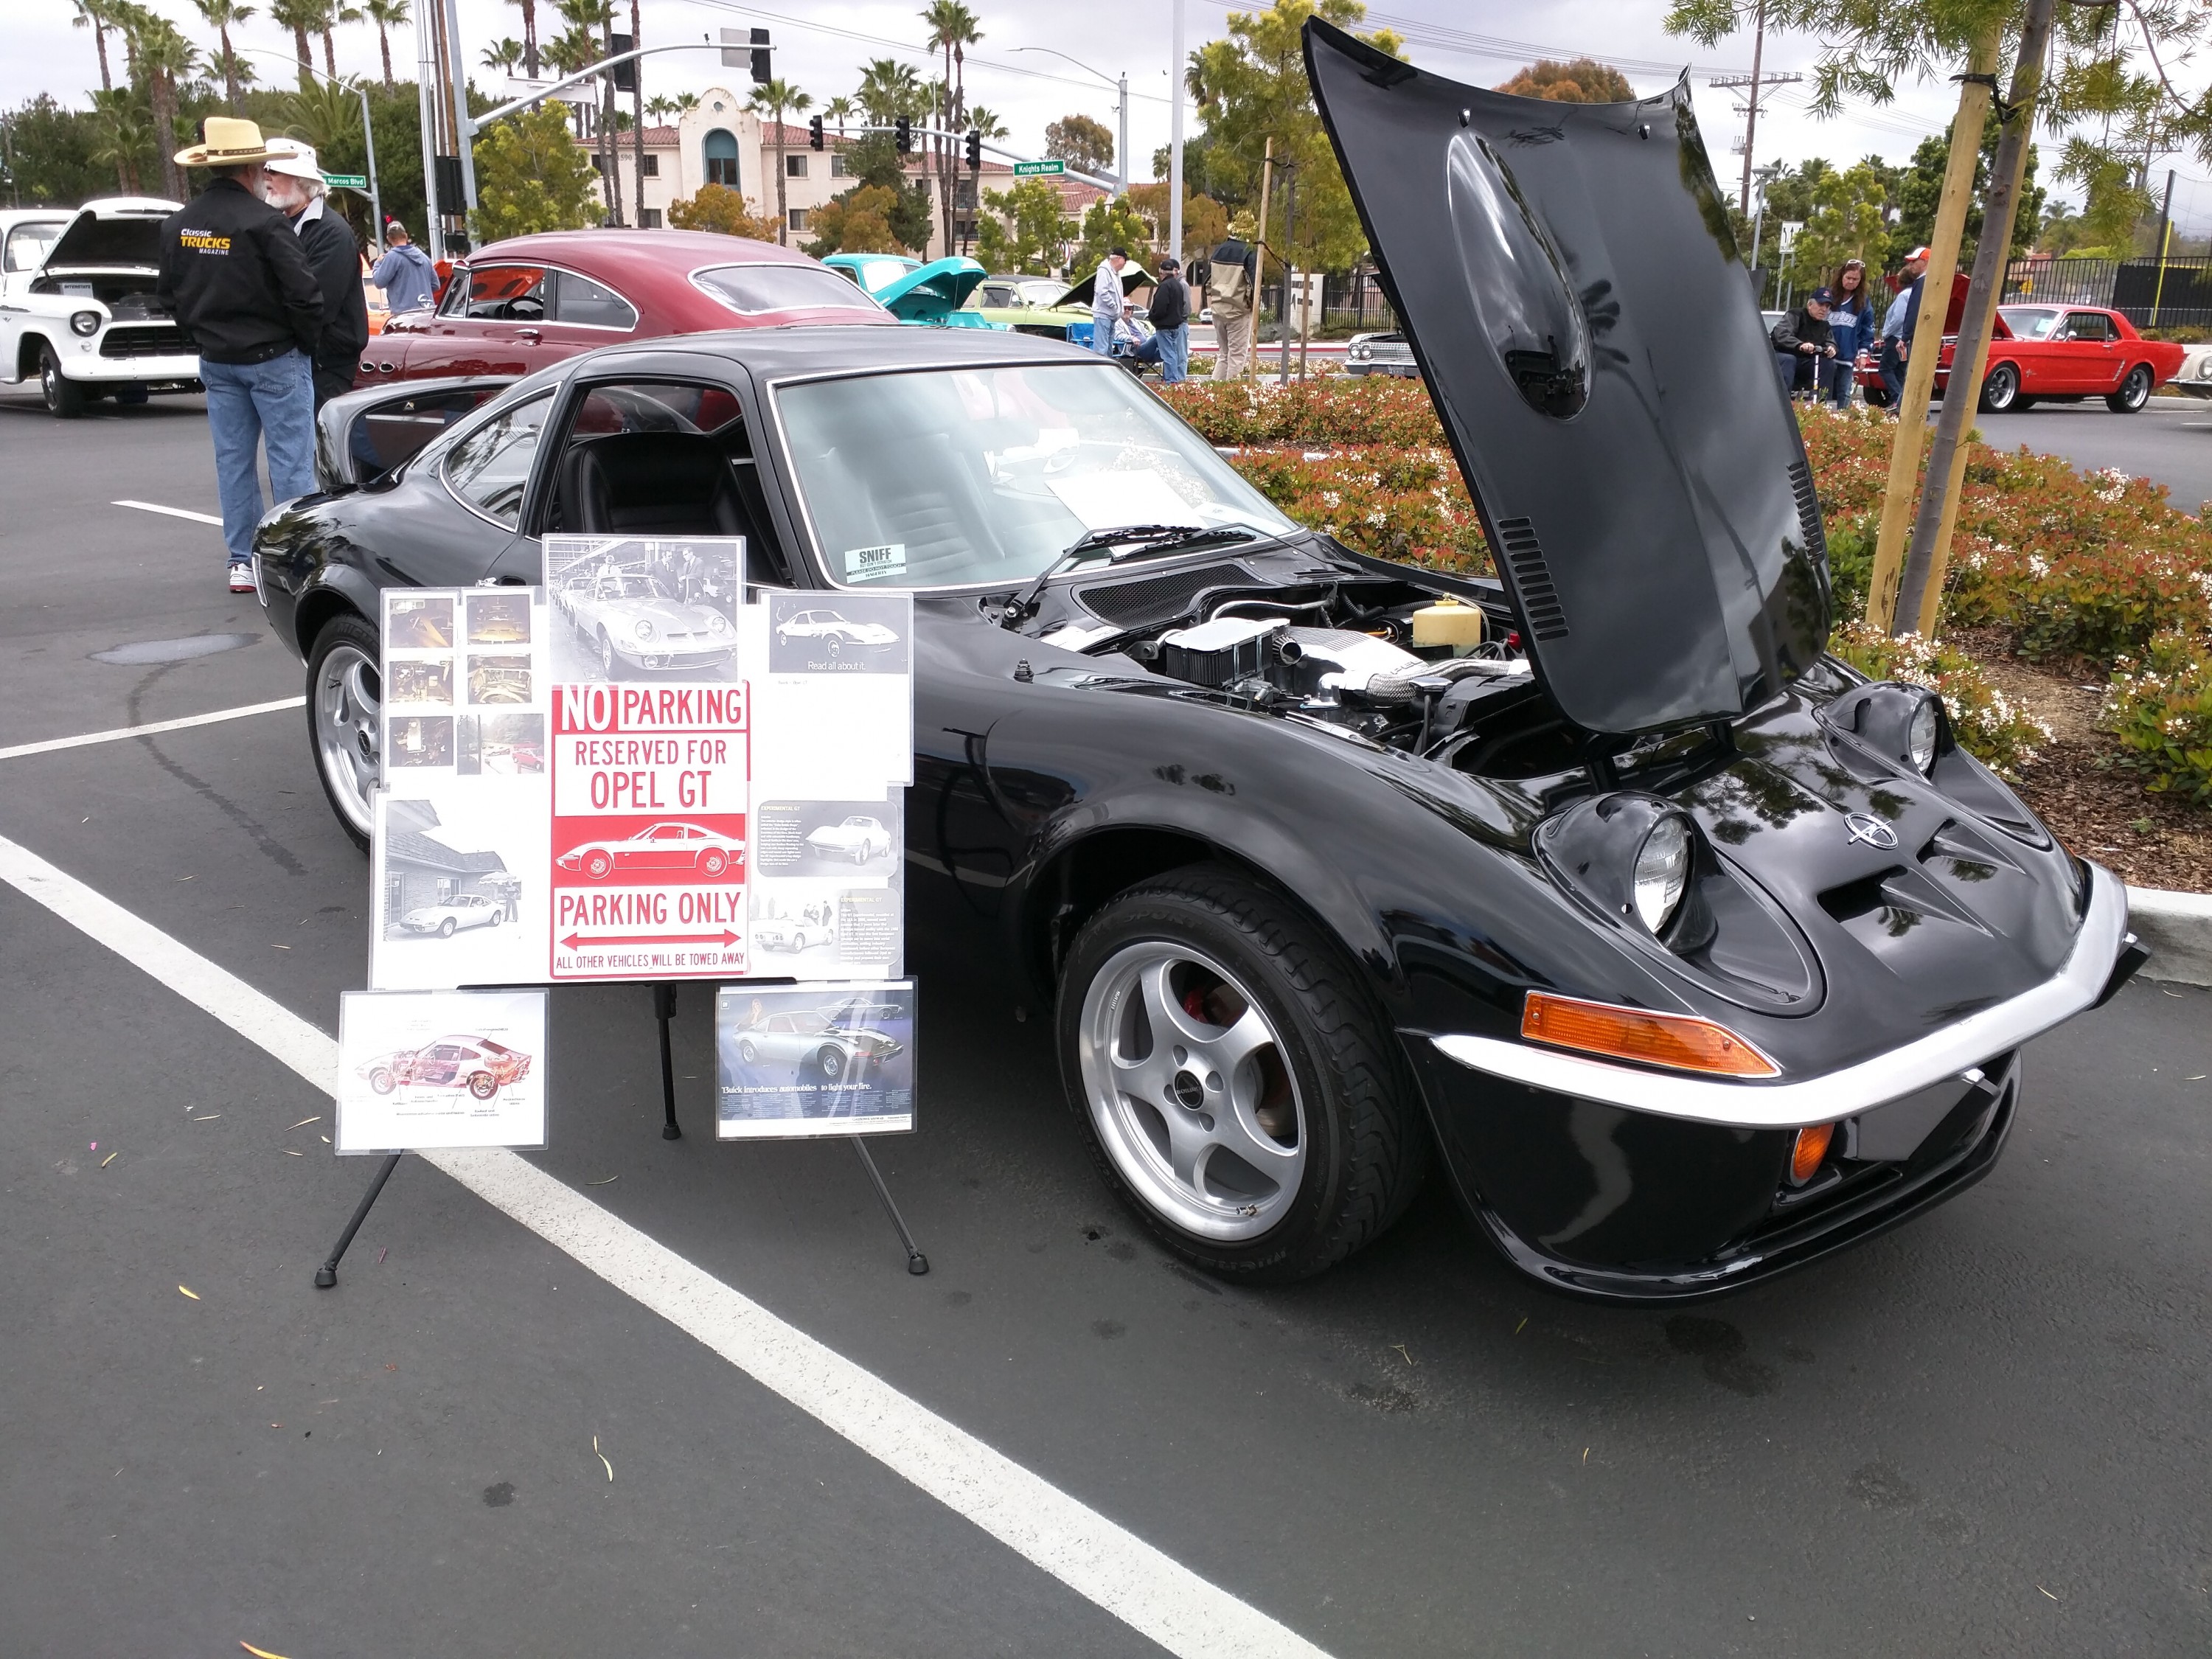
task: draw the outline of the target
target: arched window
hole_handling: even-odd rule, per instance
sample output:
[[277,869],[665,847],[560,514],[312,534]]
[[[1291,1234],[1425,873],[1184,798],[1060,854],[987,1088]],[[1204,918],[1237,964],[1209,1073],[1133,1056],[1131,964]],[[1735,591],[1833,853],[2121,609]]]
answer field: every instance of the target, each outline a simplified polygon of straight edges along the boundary
[[705,135],[702,148],[707,183],[723,185],[733,190],[740,189],[738,143],[733,135],[726,130],[714,128]]

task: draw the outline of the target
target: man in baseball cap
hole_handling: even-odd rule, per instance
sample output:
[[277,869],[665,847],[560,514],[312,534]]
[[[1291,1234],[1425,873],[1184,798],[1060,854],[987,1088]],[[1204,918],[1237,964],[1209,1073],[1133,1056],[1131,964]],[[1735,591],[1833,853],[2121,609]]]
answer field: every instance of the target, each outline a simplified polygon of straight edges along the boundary
[[313,271],[324,301],[323,323],[313,354],[313,390],[315,408],[352,388],[356,365],[369,338],[358,246],[342,217],[327,210],[326,187],[313,149],[286,140],[270,140],[271,159],[264,165],[266,200],[287,216]]
[[1884,319],[1877,355],[1880,374],[1889,394],[1891,415],[1894,416],[1901,410],[1905,365],[1929,253],[1928,247],[1917,246],[1906,255],[1899,272],[1900,288]]
[[198,354],[216,467],[231,592],[252,592],[252,539],[264,509],[256,462],[256,448],[265,441],[270,477],[279,502],[314,489],[313,353],[322,329],[324,301],[306,255],[282,214],[261,198],[264,167],[273,154],[252,121],[213,115],[205,121],[203,141],[176,154],[177,163],[213,174],[205,189],[162,224],[157,295],[193,342]]

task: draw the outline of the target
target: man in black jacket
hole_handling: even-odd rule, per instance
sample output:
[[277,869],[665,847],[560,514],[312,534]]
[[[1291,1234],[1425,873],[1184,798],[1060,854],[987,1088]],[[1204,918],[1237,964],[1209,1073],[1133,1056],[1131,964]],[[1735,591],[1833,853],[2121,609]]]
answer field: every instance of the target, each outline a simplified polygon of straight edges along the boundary
[[1809,387],[1817,399],[1820,365],[1836,356],[1828,317],[1832,295],[1823,288],[1808,296],[1801,311],[1775,325],[1769,338],[1777,356],[1778,371],[1786,394]]
[[272,159],[265,165],[267,200],[287,216],[313,271],[324,301],[323,325],[313,356],[315,409],[351,389],[357,362],[369,338],[358,247],[343,219],[327,210],[326,190],[314,149],[302,145],[289,145],[289,154],[278,150],[284,141],[271,140]]
[[257,443],[265,439],[270,483],[280,502],[314,489],[313,353],[322,329],[324,302],[308,261],[283,215],[260,199],[264,164],[271,155],[254,122],[210,116],[203,143],[177,153],[177,162],[215,174],[205,189],[163,224],[157,296],[193,341],[200,358],[228,553],[229,592],[252,592],[252,538],[264,509],[255,459]]
[[1182,279],[1178,260],[1170,254],[1161,260],[1161,275],[1147,311],[1147,319],[1156,331],[1148,344],[1156,346],[1165,384],[1179,384],[1188,378],[1188,327],[1190,313],[1189,289]]

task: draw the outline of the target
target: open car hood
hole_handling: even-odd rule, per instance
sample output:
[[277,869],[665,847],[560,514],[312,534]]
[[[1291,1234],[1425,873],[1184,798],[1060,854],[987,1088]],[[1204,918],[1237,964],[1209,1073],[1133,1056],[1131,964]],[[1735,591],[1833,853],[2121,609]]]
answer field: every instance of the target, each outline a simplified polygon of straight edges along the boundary
[[88,204],[69,224],[49,252],[41,270],[50,272],[73,268],[158,270],[160,257],[160,232],[162,222],[181,205],[154,198],[122,198]]
[[1581,106],[1529,100],[1466,87],[1391,58],[1317,20],[1304,30],[1306,63],[1319,106],[1393,303],[1477,505],[1536,672],[1565,717],[1593,733],[1627,733],[1733,717],[1765,701],[1814,664],[1828,636],[1830,599],[1825,549],[1809,468],[1692,112],[1687,84],[1640,102]]
[[[1093,305],[1097,273],[1095,268],[1090,275],[1067,289],[1053,302],[1051,309],[1078,307],[1087,310]],[[1121,286],[1125,296],[1133,294],[1139,288],[1155,285],[1158,278],[1133,258],[1127,262],[1121,273]]]
[[956,256],[928,263],[873,292],[872,296],[901,321],[939,321],[962,307],[987,276],[985,267],[972,258]]

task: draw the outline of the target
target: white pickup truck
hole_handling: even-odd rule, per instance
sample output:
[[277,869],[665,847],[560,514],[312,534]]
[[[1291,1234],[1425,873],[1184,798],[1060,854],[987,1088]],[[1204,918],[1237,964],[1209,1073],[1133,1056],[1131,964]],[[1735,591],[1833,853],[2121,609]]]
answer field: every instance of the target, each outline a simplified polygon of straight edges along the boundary
[[183,331],[155,298],[161,223],[181,204],[150,197],[94,199],[76,211],[35,268],[0,273],[0,385],[19,386],[35,377],[49,411],[61,419],[80,416],[92,400],[108,396],[135,404],[152,393],[198,392],[199,362]]

